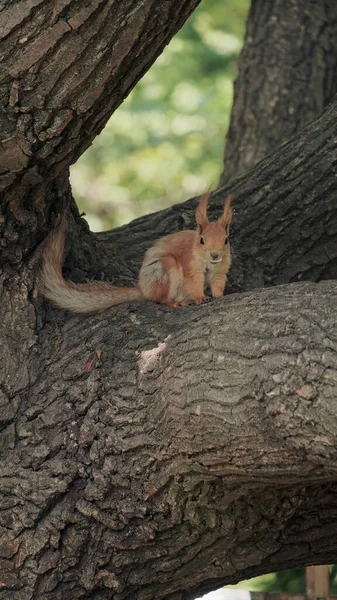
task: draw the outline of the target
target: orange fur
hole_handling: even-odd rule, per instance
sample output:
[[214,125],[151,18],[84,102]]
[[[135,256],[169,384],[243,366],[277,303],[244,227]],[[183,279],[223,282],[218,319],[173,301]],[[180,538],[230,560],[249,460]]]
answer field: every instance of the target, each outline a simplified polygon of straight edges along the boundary
[[173,306],[185,305],[191,302],[198,304],[206,300],[204,290],[209,285],[213,297],[217,298],[222,295],[226,284],[227,274],[231,264],[230,245],[228,240],[229,230],[232,214],[230,196],[226,200],[223,213],[217,221],[209,222],[207,216],[207,206],[210,194],[206,193],[202,196],[196,211],[197,231],[182,231],[160,238],[145,254],[139,276],[138,286],[134,288],[120,288],[105,282],[95,281],[84,284],[77,284],[63,279],[62,268],[67,222],[66,217],[62,218],[59,226],[47,241],[44,251],[39,285],[41,293],[59,307],[73,312],[82,313],[100,312],[112,306],[134,300],[144,299]]

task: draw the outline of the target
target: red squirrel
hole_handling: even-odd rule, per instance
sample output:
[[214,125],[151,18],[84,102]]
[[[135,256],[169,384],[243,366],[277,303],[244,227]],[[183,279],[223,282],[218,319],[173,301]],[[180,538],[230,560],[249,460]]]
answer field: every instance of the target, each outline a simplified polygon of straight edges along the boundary
[[223,294],[231,261],[229,238],[229,230],[232,214],[230,196],[226,200],[223,213],[216,222],[208,222],[207,207],[210,193],[206,192],[201,198],[196,211],[197,230],[184,230],[164,237],[156,241],[145,254],[139,275],[138,286],[133,288],[116,287],[109,283],[101,281],[94,281],[76,284],[63,278],[62,271],[65,240],[68,225],[66,216],[62,217],[60,224],[47,241],[43,253],[39,285],[40,292],[60,308],[77,313],[91,313],[104,311],[110,307],[134,300],[147,300],[175,307],[194,303],[199,304],[208,299],[204,294],[205,287],[210,287],[213,298],[220,298]]

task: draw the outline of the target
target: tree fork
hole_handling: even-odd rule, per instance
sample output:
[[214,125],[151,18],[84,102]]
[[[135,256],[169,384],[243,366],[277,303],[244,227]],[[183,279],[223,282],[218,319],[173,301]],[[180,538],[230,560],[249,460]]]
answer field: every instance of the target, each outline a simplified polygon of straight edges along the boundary
[[136,3],[130,0],[96,0],[79,8],[76,0],[60,0],[54,3],[52,13],[49,3],[43,0],[5,5],[0,12],[2,26],[0,30],[2,75],[0,79],[0,94],[3,110],[0,117],[1,143],[0,148],[0,187],[2,199],[1,206],[3,218],[7,218],[8,206],[16,224],[17,232],[24,245],[31,245],[23,226],[29,219],[28,229],[44,234],[46,230],[46,215],[49,211],[49,190],[47,184],[66,172],[103,128],[111,115],[154,61],[201,0],[166,0],[162,2],[147,0]]
[[[51,226],[53,214],[72,201],[66,172],[69,165],[90,141],[172,33],[170,23],[177,27],[198,2],[137,3],[135,11],[125,2],[95,2],[78,13],[74,2],[57,2],[52,16],[44,1],[9,8],[4,22],[3,47],[11,64],[4,62],[2,127],[4,160],[2,207],[3,213],[0,336],[4,340],[0,371],[0,449],[4,475],[0,482],[1,498],[0,589],[5,600],[60,600],[64,598],[131,600],[185,600],[218,586],[282,567],[336,561],[336,351],[335,282],[299,284],[228,296],[212,305],[175,310],[148,303],[126,305],[92,317],[73,317],[34,298],[28,258]],[[293,280],[336,277],[336,102],[314,123],[230,186],[237,209],[232,230],[235,254],[231,291]],[[195,224],[192,202],[145,218],[113,232],[82,236],[77,209],[72,210],[67,273],[76,279],[101,275],[120,284],[133,282],[142,253],[154,238]],[[50,33],[49,61],[39,54]],[[227,190],[215,193],[215,206],[222,203]],[[111,66],[108,47],[112,43],[116,70]],[[130,12],[124,23],[120,12],[125,9]],[[102,23],[104,36],[94,34]]]

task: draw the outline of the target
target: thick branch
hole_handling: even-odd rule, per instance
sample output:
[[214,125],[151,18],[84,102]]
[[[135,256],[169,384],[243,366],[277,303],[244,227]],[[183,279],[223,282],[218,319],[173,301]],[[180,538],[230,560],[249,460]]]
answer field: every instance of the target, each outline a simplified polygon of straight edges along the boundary
[[76,0],[57,0],[51,13],[50,3],[44,0],[22,1],[0,8],[1,27],[0,32],[2,74],[0,86],[2,109],[0,120],[1,141],[0,148],[0,189],[8,191],[4,199],[13,203],[12,210],[22,206],[23,200],[35,206],[39,187],[67,169],[90,144],[95,136],[101,131],[109,117],[151,65],[197,5],[200,0],[167,0],[160,2],[153,0],[98,0],[80,5]]
[[238,77],[235,83],[234,104],[225,148],[224,169],[221,181],[223,185],[244,173],[269,153],[296,133],[307,123],[320,114],[337,92],[337,5],[329,0],[323,0],[309,3],[305,0],[252,0],[247,26],[244,46],[239,59],[238,68]]
[[[337,325],[334,311],[337,283],[287,285],[239,296],[233,295],[207,306],[174,310],[148,303],[125,306],[91,318],[81,318],[54,313],[59,319],[39,332],[39,354],[30,373],[29,395],[17,392],[6,398],[7,389],[3,387],[3,478],[0,484],[5,500],[2,506],[2,544],[5,599],[15,591],[33,598],[91,598],[94,592],[104,598],[150,600],[165,598],[186,599],[210,588],[269,570],[312,561],[313,547],[317,561],[328,562],[336,555],[337,511],[335,486],[337,462],[336,375]],[[7,406],[14,408],[8,418]]]
[[[214,194],[213,216],[219,213],[219,209],[228,193],[232,193],[234,214],[231,230],[231,242],[234,254],[228,290],[240,291],[288,281],[332,279],[337,278],[337,163],[336,159],[337,143],[336,99],[317,120],[309,125],[287,143],[272,153],[244,176]],[[125,266],[124,273],[136,276],[137,268],[144,252],[155,239],[176,230],[195,227],[195,202],[189,202],[137,220],[122,228],[98,235],[101,242],[102,270],[109,277],[118,274],[113,269],[111,257],[115,255],[117,261]]]

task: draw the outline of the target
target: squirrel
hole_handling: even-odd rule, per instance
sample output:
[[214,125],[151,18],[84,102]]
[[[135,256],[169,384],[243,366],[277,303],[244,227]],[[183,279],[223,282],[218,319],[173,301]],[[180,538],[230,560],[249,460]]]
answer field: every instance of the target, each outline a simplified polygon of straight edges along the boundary
[[117,287],[105,281],[93,281],[86,283],[74,283],[63,278],[62,269],[65,241],[68,225],[68,217],[64,214],[56,229],[47,240],[42,257],[42,263],[38,285],[40,293],[53,302],[57,307],[76,313],[91,313],[100,312],[121,303],[137,300],[146,300],[175,307],[192,303],[199,304],[209,299],[204,295],[205,287],[209,286],[214,299],[223,295],[231,259],[229,236],[229,228],[232,216],[231,197],[226,198],[223,213],[216,222],[208,222],[207,208],[210,192],[202,195],[196,211],[197,230],[185,230],[160,238],[146,252],[140,269],[138,286],[133,288]]

